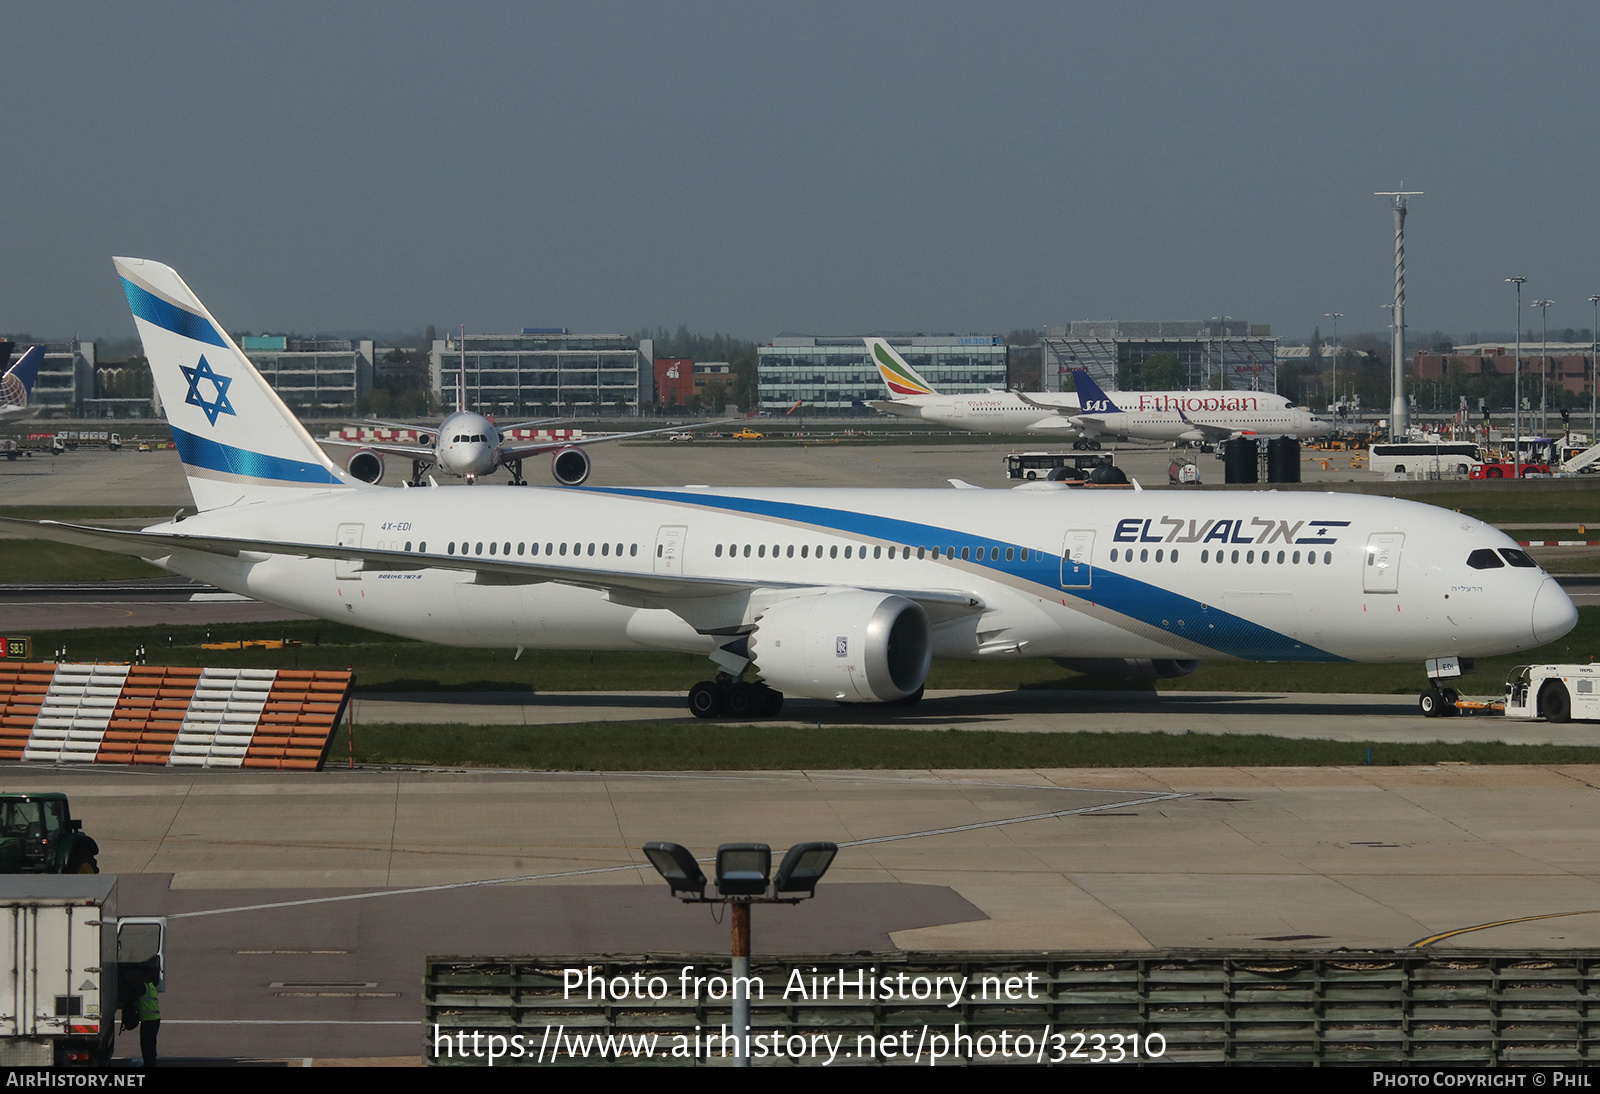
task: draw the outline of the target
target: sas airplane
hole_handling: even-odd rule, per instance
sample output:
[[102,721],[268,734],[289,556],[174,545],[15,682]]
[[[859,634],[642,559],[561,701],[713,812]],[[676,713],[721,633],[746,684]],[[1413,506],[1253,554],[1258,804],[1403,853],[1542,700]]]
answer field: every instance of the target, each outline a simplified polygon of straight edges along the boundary
[[29,400],[46,350],[41,346],[32,346],[0,378],[0,420],[21,418],[37,412],[38,406],[30,407]]
[[973,431],[1012,431],[1050,434],[1074,440],[1077,449],[1099,448],[1101,439],[1186,443],[1214,443],[1243,435],[1315,437],[1331,432],[1332,426],[1278,395],[1251,391],[1119,392],[1120,405],[1098,387],[1085,369],[1072,370],[1074,393],[991,392],[980,395],[939,395],[883,338],[870,338],[865,340],[878,370],[893,399],[869,403],[875,409]]
[[1534,648],[1568,632],[1578,616],[1567,594],[1503,533],[1471,517],[1408,501],[1351,494],[1144,491],[1085,494],[1042,482],[1005,490],[549,487],[512,491],[374,488],[336,469],[175,271],[152,261],[116,260],[199,513],[137,531],[1,519],[4,530],[121,552],[249,597],[374,630],[469,648],[671,649],[707,656],[716,673],[690,690],[689,707],[699,717],[775,714],[785,694],[860,703],[912,702],[920,696],[932,660],[1049,657],[1075,667],[1163,676],[1191,671],[1203,658],[1323,662],[1429,662],[1423,712],[1438,713],[1471,658]]

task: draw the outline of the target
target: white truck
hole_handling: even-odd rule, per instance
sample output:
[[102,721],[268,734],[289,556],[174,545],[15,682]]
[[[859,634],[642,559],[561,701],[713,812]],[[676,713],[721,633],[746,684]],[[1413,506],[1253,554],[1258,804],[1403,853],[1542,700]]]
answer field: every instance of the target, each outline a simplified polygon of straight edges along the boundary
[[1573,720],[1600,721],[1600,664],[1548,664],[1517,666],[1507,679],[1503,712],[1506,717],[1532,719],[1541,717],[1551,723],[1563,723]]
[[122,1004],[136,1000],[148,975],[157,976],[158,990],[164,990],[164,918],[117,918],[115,875],[12,875],[0,877],[0,937],[7,960],[0,964],[0,1066],[102,1066],[109,1060]]

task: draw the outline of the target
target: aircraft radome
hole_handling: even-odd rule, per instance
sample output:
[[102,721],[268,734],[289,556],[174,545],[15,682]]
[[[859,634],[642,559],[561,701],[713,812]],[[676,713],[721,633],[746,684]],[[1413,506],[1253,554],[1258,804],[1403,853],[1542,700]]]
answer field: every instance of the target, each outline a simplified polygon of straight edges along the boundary
[[199,513],[137,532],[7,519],[6,529],[132,554],[232,592],[369,629],[464,647],[678,650],[706,655],[720,671],[691,690],[690,706],[698,716],[773,714],[785,694],[871,704],[919,698],[932,659],[1054,658],[1074,667],[1158,676],[1185,673],[1205,658],[1316,662],[1431,662],[1433,682],[1422,700],[1437,706],[1448,678],[1477,657],[1533,648],[1572,629],[1577,612],[1561,588],[1501,532],[1471,517],[1403,500],[1338,493],[1119,491],[1087,494],[1045,482],[1001,490],[545,487],[505,492],[463,488],[375,488],[335,468],[174,271],[154,261],[116,260]]

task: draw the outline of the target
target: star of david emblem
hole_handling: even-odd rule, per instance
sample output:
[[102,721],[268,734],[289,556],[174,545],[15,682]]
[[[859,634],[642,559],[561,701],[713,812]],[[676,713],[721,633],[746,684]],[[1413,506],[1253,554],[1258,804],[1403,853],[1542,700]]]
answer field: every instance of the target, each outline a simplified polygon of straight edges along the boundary
[[[182,371],[188,380],[189,386],[185,400],[187,404],[199,407],[205,412],[211,425],[215,426],[219,414],[237,415],[227,397],[227,390],[233,379],[215,373],[210,365],[202,354],[196,368],[181,366]],[[202,380],[209,381],[214,388],[214,399],[208,402],[200,393],[199,385]]]

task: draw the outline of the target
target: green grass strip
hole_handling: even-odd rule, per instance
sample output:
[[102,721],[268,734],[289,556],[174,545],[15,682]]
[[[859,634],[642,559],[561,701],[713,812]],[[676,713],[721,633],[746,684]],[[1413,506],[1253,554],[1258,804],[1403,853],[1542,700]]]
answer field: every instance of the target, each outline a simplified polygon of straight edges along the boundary
[[[1213,735],[1186,733],[1015,733],[980,730],[920,730],[858,726],[731,725],[603,722],[548,726],[489,726],[358,723],[355,730],[355,762],[364,764],[581,771],[952,769],[1339,766],[1421,766],[1448,762],[1487,765],[1600,764],[1600,747],[1481,743],[1403,743],[1288,739],[1264,735]],[[346,764],[350,744],[342,728],[330,753],[329,766]]]

